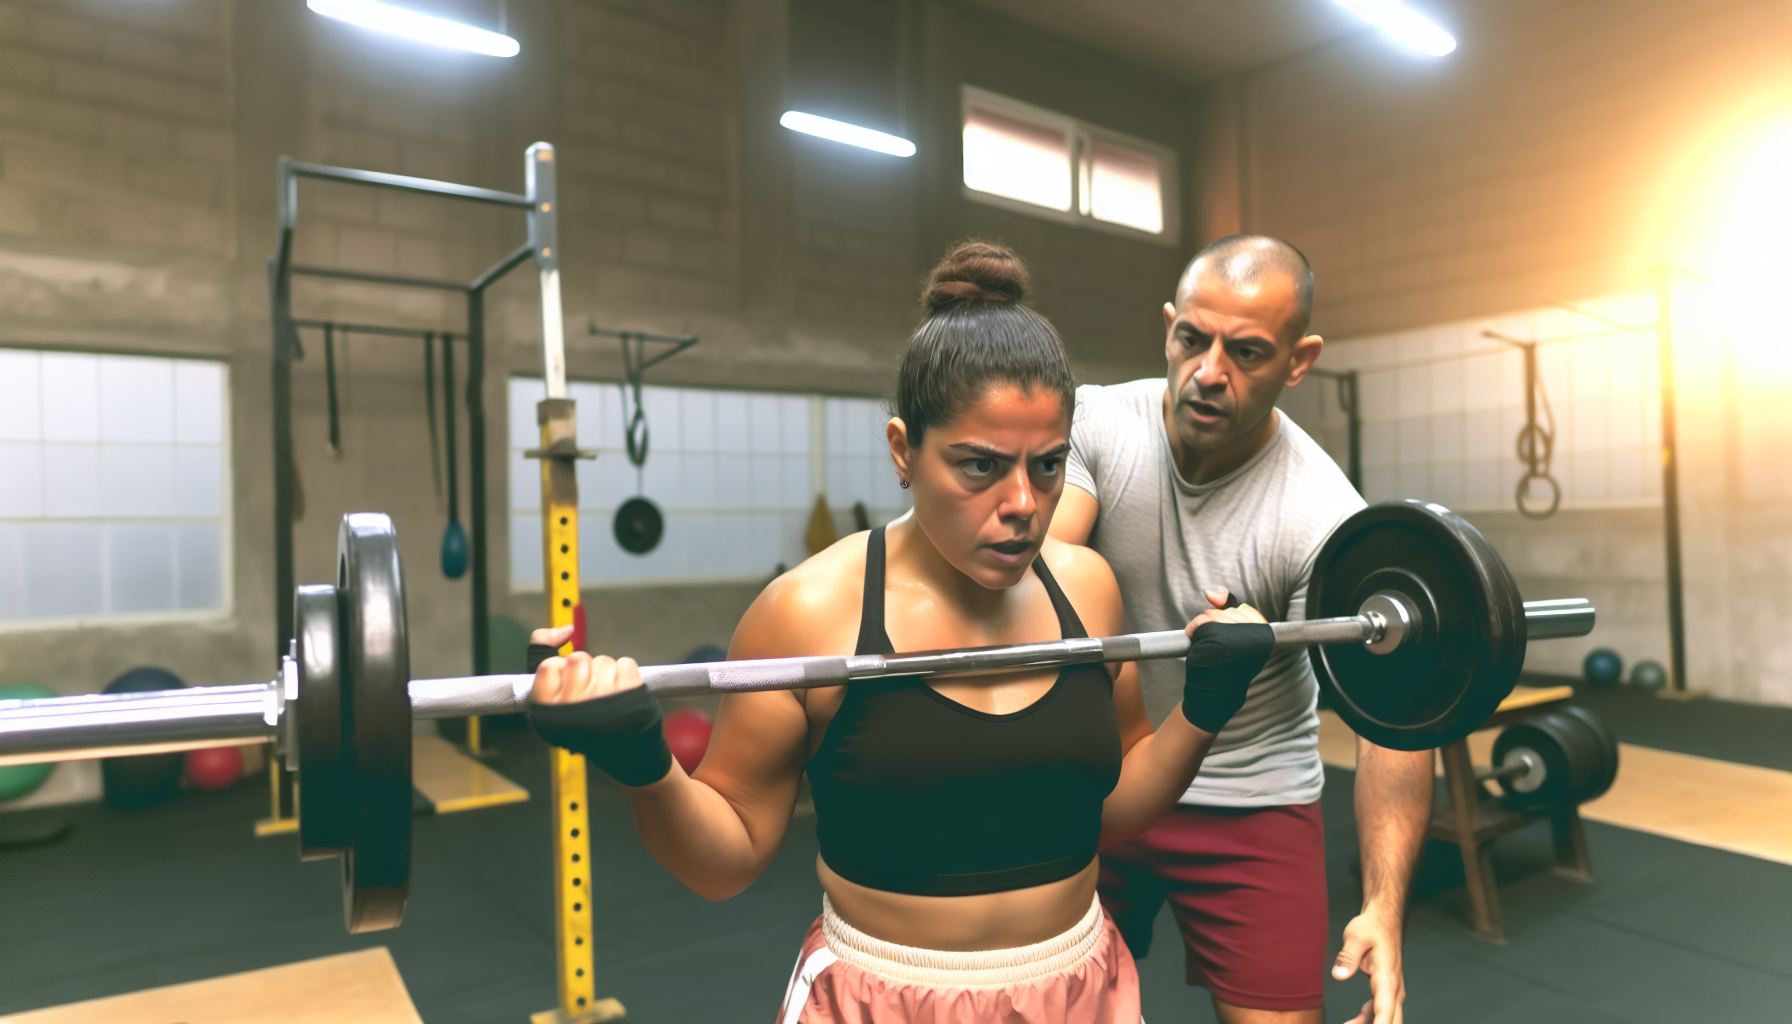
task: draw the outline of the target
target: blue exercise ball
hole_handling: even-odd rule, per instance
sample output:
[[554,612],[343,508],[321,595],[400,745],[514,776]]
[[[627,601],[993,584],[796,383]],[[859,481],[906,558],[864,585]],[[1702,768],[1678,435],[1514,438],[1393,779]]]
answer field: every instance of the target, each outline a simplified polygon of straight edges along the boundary
[[685,657],[684,663],[691,664],[727,661],[727,652],[725,648],[714,644],[704,643],[692,649]]
[[[101,760],[106,803],[124,809],[142,809],[161,803],[178,794],[184,758],[179,752],[105,758]],[[184,682],[172,672],[158,667],[139,667],[123,673],[108,685],[104,692],[110,694],[148,692],[185,688]]]
[[445,530],[442,541],[441,552],[441,564],[444,575],[451,579],[458,579],[467,571],[469,557],[469,545],[465,531],[459,522],[450,522]]
[[1583,676],[1587,683],[1593,686],[1604,688],[1613,686],[1621,680],[1623,673],[1623,661],[1618,653],[1608,648],[1598,648],[1589,652],[1583,660]]
[[1641,660],[1631,670],[1630,681],[1633,686],[1646,691],[1659,691],[1667,685],[1668,676],[1664,666],[1653,660]]

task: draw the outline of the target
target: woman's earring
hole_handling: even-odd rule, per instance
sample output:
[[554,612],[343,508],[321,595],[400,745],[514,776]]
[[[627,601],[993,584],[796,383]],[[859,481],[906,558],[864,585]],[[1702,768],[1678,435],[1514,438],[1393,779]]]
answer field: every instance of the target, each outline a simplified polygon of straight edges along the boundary
[[910,486],[910,480],[899,478],[899,486],[903,489],[908,489]]

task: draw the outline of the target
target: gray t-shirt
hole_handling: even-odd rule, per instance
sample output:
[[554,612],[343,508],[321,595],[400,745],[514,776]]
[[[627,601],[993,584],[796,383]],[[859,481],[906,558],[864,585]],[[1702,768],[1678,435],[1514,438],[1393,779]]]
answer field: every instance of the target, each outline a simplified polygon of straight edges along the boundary
[[[1079,388],[1066,481],[1095,495],[1101,507],[1089,544],[1109,561],[1119,581],[1128,632],[1178,629],[1209,606],[1203,588],[1226,588],[1272,621],[1304,619],[1307,582],[1319,548],[1338,523],[1365,505],[1331,457],[1282,411],[1276,435],[1251,461],[1219,480],[1195,487],[1182,479],[1173,462],[1163,420],[1164,378]],[[1253,683],[1245,704],[1218,737],[1182,803],[1238,807],[1301,804],[1319,799],[1324,776],[1317,748],[1317,681],[1304,650],[1278,651]],[[1184,668],[1178,659],[1138,663],[1147,712],[1159,724],[1181,698]]]

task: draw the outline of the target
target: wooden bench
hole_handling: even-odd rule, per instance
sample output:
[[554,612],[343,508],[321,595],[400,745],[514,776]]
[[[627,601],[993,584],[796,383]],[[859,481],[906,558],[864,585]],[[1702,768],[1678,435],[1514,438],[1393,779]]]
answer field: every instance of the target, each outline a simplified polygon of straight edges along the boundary
[[[1450,802],[1435,808],[1427,835],[1459,846],[1470,904],[1471,923],[1476,935],[1499,944],[1505,941],[1490,847],[1492,839],[1544,819],[1509,811],[1476,777],[1468,738],[1439,749]],[[1576,806],[1571,806],[1547,816],[1554,836],[1557,874],[1589,884],[1593,879],[1583,826]],[[1570,686],[1542,688],[1516,687],[1481,728],[1494,729],[1541,710],[1568,701],[1574,694]]]

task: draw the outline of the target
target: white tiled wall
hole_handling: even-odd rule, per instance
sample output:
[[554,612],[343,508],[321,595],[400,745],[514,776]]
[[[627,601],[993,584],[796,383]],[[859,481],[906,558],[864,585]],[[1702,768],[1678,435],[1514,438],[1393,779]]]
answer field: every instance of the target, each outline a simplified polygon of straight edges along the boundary
[[226,366],[210,361],[0,349],[0,622],[84,619],[117,615],[215,610],[226,606],[227,481]]
[[[1364,497],[1372,502],[1417,496],[1465,511],[1512,509],[1525,464],[1518,459],[1515,441],[1526,416],[1522,351],[1482,334],[1489,330],[1517,339],[1540,341],[1539,368],[1556,421],[1556,435],[1551,472],[1562,488],[1562,508],[1645,506],[1659,504],[1659,374],[1654,330],[1654,296],[1646,293],[1575,303],[1597,317],[1552,307],[1386,335],[1353,338],[1328,344],[1318,366],[1359,372]],[[1329,380],[1311,379],[1300,388],[1299,400],[1283,403],[1343,463],[1346,427]],[[1599,317],[1637,327],[1626,330]]]
[[[577,402],[579,446],[599,450],[598,458],[579,462],[580,520],[580,577],[583,585],[760,578],[807,558],[804,536],[817,494],[826,494],[837,523],[849,523],[852,503],[864,500],[877,523],[893,518],[906,508],[882,441],[885,420],[874,400],[695,388],[647,386],[642,393],[650,432],[649,457],[640,471],[626,457],[622,392],[616,383],[573,382],[568,395]],[[540,445],[534,409],[545,393],[540,379],[516,377],[509,382],[511,587],[530,591],[540,587],[540,464],[522,453]],[[640,557],[622,550],[612,538],[614,509],[637,493],[654,500],[666,518],[666,533],[657,549]],[[824,436],[812,436],[818,419]]]

